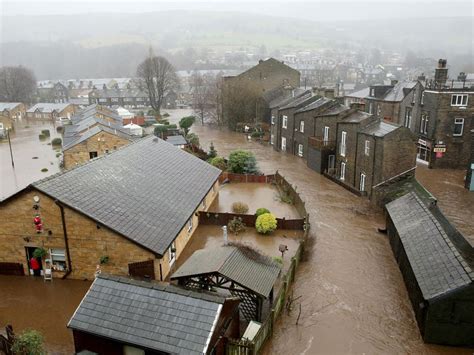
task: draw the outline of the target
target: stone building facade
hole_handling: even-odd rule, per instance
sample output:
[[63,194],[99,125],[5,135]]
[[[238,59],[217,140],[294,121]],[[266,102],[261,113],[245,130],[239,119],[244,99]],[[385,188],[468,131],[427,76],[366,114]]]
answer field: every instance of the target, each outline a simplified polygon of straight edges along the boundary
[[75,105],[66,103],[39,103],[29,108],[26,112],[26,118],[30,119],[34,119],[53,120],[59,118],[71,118],[77,110],[77,108]]
[[0,114],[5,117],[7,117],[13,120],[23,119],[26,115],[26,108],[25,104],[17,102],[15,103],[5,102],[7,103],[0,102]]

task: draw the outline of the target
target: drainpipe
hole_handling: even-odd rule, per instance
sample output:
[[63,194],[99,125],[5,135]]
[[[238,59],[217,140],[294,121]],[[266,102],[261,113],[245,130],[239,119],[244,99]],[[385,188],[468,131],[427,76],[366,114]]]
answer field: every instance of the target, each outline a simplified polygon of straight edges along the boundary
[[374,184],[375,167],[376,151],[377,139],[374,134],[373,139],[374,137],[373,161],[372,164],[372,174],[371,181],[370,194],[370,198],[372,194],[372,187]]
[[55,202],[58,206],[60,210],[61,214],[61,218],[63,230],[64,239],[66,251],[67,256],[68,270],[65,275],[63,275],[62,279],[65,279],[72,271],[72,267],[70,254],[69,247],[67,231],[64,212],[64,208],[58,200],[55,200]]
[[[356,185],[357,176],[358,158],[358,148],[360,132],[359,133],[359,128],[357,128],[356,135],[355,155],[354,164],[354,175],[353,184],[354,188],[359,190]],[[360,168],[359,170],[359,176],[360,174]]]

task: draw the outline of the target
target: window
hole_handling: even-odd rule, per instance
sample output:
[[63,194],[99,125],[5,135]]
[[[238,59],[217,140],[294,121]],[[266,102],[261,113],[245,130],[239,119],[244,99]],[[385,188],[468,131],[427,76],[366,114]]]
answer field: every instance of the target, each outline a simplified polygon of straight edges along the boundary
[[366,175],[363,173],[361,173],[360,176],[360,181],[359,190],[361,191],[365,191],[365,185]]
[[108,154],[109,153],[109,149],[105,149],[104,153],[105,151],[105,154]]
[[325,126],[323,130],[323,143],[326,145],[328,143],[329,139],[329,127],[327,126]]
[[169,249],[169,262],[171,266],[175,261],[176,259],[176,246],[175,241],[173,241]]
[[190,232],[192,230],[193,226],[193,218],[191,215],[191,217],[188,221],[188,232]]
[[63,271],[67,269],[66,262],[65,254],[65,250],[63,249],[50,249],[51,263],[53,271],[54,270]]
[[98,155],[97,151],[91,151],[93,152],[89,152],[90,159],[93,159],[97,157]]
[[365,155],[368,156],[370,155],[370,142],[369,140],[365,140],[365,144],[364,149]]
[[119,99],[117,98],[112,98],[111,101],[114,102],[119,102]]
[[421,133],[426,134],[428,133],[428,129],[429,117],[427,113],[422,113],[421,117],[420,132]]
[[287,138],[283,137],[281,139],[281,149],[282,151],[286,151],[286,139]]
[[345,162],[341,162],[340,178],[340,180],[345,180],[345,174],[346,164]]
[[270,139],[270,144],[273,145],[274,143],[274,134],[271,134]]
[[370,96],[373,97],[375,96],[375,90],[376,89],[372,88],[370,90]]
[[298,156],[303,157],[303,146],[304,145],[300,144],[298,146]]
[[369,113],[372,114],[373,114],[373,102],[369,102],[369,107],[368,105],[369,109]]
[[405,117],[404,126],[408,128],[410,128],[411,125],[412,109],[411,107],[406,107],[405,113]]
[[106,103],[107,101],[108,100],[104,98],[100,98],[99,101],[101,103]]
[[468,96],[467,94],[454,94],[453,96],[452,94],[451,105],[452,106],[467,106]]
[[286,115],[283,115],[282,120],[282,128],[286,128],[285,129],[287,128],[287,124],[288,118]]
[[423,91],[421,95],[421,97],[420,104],[423,105],[424,103],[424,98],[425,92]]
[[453,136],[462,136],[463,132],[464,124],[464,118],[455,118],[454,123],[454,129]]
[[300,128],[299,129],[301,133],[304,133],[304,121],[300,121]]
[[273,125],[275,123],[275,119],[274,115],[271,115],[271,124]]
[[346,154],[346,142],[347,132],[343,131],[342,130],[341,136],[340,153],[341,156],[345,156]]

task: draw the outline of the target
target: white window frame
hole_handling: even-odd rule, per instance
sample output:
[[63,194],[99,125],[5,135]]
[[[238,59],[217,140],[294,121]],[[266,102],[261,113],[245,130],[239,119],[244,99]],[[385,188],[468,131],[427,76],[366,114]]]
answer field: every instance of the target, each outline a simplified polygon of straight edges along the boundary
[[286,152],[286,137],[282,137],[281,140],[281,150],[285,152]]
[[420,130],[419,132],[423,134],[427,134],[428,133],[429,115],[424,113],[422,113],[421,116]]
[[411,107],[406,107],[405,109],[405,113],[404,126],[408,128],[412,127],[411,126],[412,111]]
[[[467,106],[468,102],[468,94],[453,94],[451,97],[451,106],[463,107]],[[454,100],[454,104],[453,102]]]
[[[169,253],[169,264],[172,265],[176,260],[176,253],[177,255],[176,245],[175,241],[173,241],[168,251]],[[175,250],[174,252],[172,251],[173,249]]]
[[365,155],[368,156],[370,155],[370,142],[369,140],[365,140],[364,149]]
[[375,90],[376,89],[372,88],[370,90],[370,96],[373,97],[375,96]]
[[365,191],[366,174],[365,173],[361,173],[360,175],[359,190],[361,191]]
[[193,216],[191,216],[187,223],[188,229],[187,227],[187,232],[190,233],[193,228]]
[[[464,125],[465,121],[464,118],[455,118],[454,121],[454,125],[453,136],[462,136],[464,131]],[[459,133],[454,133],[455,131],[456,125],[460,125],[459,124],[461,125],[461,132]]]
[[282,117],[282,128],[287,129],[288,120],[288,116],[284,115]]
[[420,104],[423,105],[424,103],[424,97],[425,93],[424,90],[421,94]]
[[274,145],[274,136],[273,132],[270,136],[270,144],[273,145]]
[[299,144],[298,147],[298,156],[303,157],[303,144]]
[[275,123],[275,119],[274,115],[271,115],[271,124],[274,125]]
[[299,129],[300,133],[304,133],[304,123],[306,123],[302,120],[301,122],[300,120],[300,125]]
[[346,180],[345,179],[346,163],[345,162],[341,162],[340,176],[340,180],[342,181]]
[[346,131],[342,131],[341,134],[340,155],[345,157],[346,155],[346,147],[347,133]]
[[326,144],[328,143],[329,139],[329,127],[327,126],[326,125],[323,129],[323,143]]
[[369,114],[373,114],[374,109],[373,108],[374,104],[371,100],[369,103]]
[[[55,270],[66,271],[67,269],[66,257],[66,253],[65,249],[57,248],[53,248],[49,249],[50,258],[50,262],[53,267],[55,262],[55,258],[59,257],[61,259],[56,259],[56,262],[63,262],[64,264],[64,270],[57,269]],[[65,260],[61,260],[62,257]],[[57,251],[62,251],[62,253],[60,252]]]

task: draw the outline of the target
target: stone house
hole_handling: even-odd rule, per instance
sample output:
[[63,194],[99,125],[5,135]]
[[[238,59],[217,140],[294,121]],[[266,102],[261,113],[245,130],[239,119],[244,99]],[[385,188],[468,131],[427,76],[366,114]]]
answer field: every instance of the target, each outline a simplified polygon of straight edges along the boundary
[[337,124],[336,157],[336,167],[335,176],[341,184],[352,191],[371,196],[373,187],[386,182],[395,177],[413,174],[416,164],[415,140],[412,133],[405,127],[379,120],[367,113],[358,111],[350,114]]
[[69,103],[69,88],[61,82],[55,82],[57,83],[44,84],[40,83],[37,89],[38,102],[57,103]]
[[76,106],[72,104],[68,103],[39,103],[29,108],[26,112],[26,117],[29,119],[41,119],[54,120],[58,118],[71,118],[76,111]]
[[0,114],[13,120],[17,120],[20,119],[20,120],[26,116],[26,107],[23,103],[15,102],[0,102]]
[[436,205],[427,205],[413,191],[386,205],[386,228],[392,250],[404,280],[420,332],[424,342],[454,346],[474,346],[474,274],[472,261],[474,253],[472,246],[449,223],[439,211]]
[[279,107],[278,112],[278,118],[276,123],[277,129],[277,139],[276,144],[273,144],[273,149],[292,154],[298,149],[294,139],[295,131],[301,130],[301,127],[296,127],[294,113],[301,108],[321,98],[318,96],[304,95],[294,99],[284,106]]
[[365,108],[366,97],[369,96],[370,90],[369,86],[365,88],[361,89],[354,92],[349,93],[344,96],[344,104],[349,107],[350,105],[354,103],[361,104],[363,105],[363,108]]
[[470,191],[474,191],[474,180],[473,175],[474,177],[474,129],[473,129],[469,132],[471,132],[471,144],[470,142],[471,147],[470,160],[467,166],[465,183],[465,187]]
[[474,85],[461,81],[447,81],[448,73],[445,60],[441,60],[435,72],[435,79],[426,83],[426,87],[416,105],[420,113],[415,124],[415,132],[418,136],[418,158],[420,162],[424,162],[431,168],[465,169],[469,161],[472,136],[469,131],[474,128]]
[[198,226],[198,212],[207,210],[218,193],[220,170],[156,137],[147,137],[112,153],[75,168],[38,181],[0,202],[0,217],[3,222],[0,240],[0,263],[15,264],[27,271],[29,260],[35,248],[44,248],[52,263],[54,277],[81,279],[93,279],[97,265],[101,265],[102,271],[109,274],[139,276],[165,280]]
[[115,106],[121,106],[127,108],[139,108],[146,107],[150,106],[149,98],[146,92],[138,88],[127,88],[123,89],[115,88],[108,88],[104,85],[103,89],[96,89],[92,90],[89,94],[89,104],[97,104],[110,107]]

